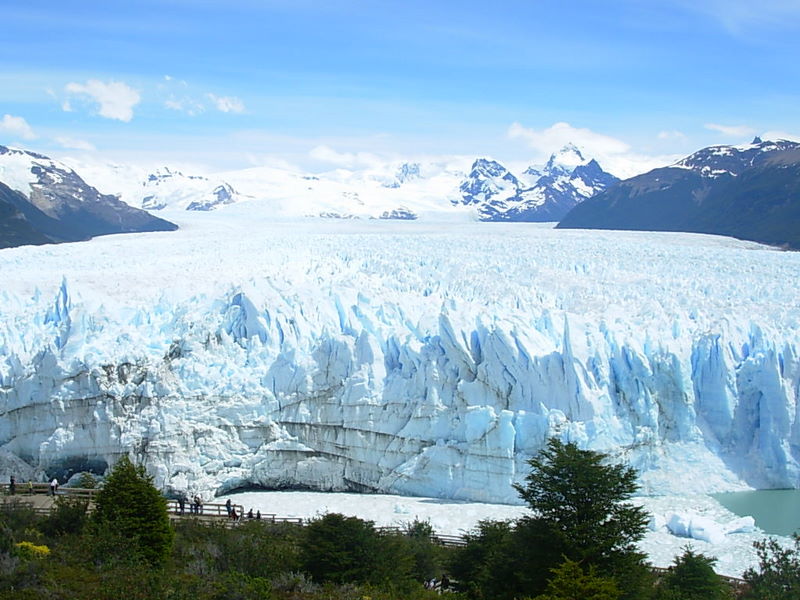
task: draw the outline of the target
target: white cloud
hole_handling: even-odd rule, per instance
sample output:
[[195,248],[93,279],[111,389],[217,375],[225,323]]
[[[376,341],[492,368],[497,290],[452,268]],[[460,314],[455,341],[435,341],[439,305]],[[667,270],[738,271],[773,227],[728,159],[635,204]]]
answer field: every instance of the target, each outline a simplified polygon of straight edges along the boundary
[[574,144],[591,155],[621,154],[630,151],[629,145],[618,139],[598,133],[586,128],[576,128],[565,122],[558,122],[543,130],[536,130],[525,127],[515,122],[509,127],[508,134],[510,138],[521,138],[527,141],[531,148],[538,151],[543,155],[547,155],[569,143]]
[[[99,114],[106,118],[129,122],[133,117],[133,107],[139,103],[141,99],[139,92],[125,83],[114,81],[104,82],[97,80],[90,80],[83,84],[71,82],[65,88],[70,95],[87,96],[99,105]],[[68,99],[64,106],[64,110],[72,110]]]
[[774,130],[770,130],[763,133],[761,136],[764,140],[788,140],[798,142],[800,142],[800,134],[795,134],[783,131]]
[[658,139],[663,140],[676,140],[674,139],[682,140],[687,137],[683,132],[676,130],[665,130],[658,133]]
[[221,97],[210,93],[206,95],[214,104],[219,111],[227,113],[231,112],[236,113],[244,113],[245,107],[242,101],[236,97],[228,96]]
[[179,99],[174,96],[171,96],[164,101],[164,106],[169,109],[185,113],[190,116],[196,116],[204,112],[206,108],[203,104],[190,98],[183,98]]
[[326,145],[318,145],[309,152],[309,157],[320,162],[333,164],[340,167],[354,168],[357,167],[373,167],[381,165],[384,162],[376,155],[370,153],[362,152],[353,153],[347,152],[339,152]]
[[795,27],[800,17],[800,4],[795,0],[760,0],[756,3],[752,0],[705,0],[701,3],[694,0],[675,0],[681,5],[688,9],[708,16],[716,20],[729,32],[736,35],[752,33],[753,27],[763,27],[790,28]]
[[712,123],[708,123],[703,126],[709,130],[720,132],[724,135],[732,137],[743,137],[755,134],[755,130],[753,128],[743,125],[725,125]]
[[65,137],[56,137],[55,141],[64,148],[88,151],[94,151],[97,149],[90,142],[83,140]]
[[508,136],[525,140],[534,152],[533,161],[543,162],[553,153],[570,142],[579,147],[586,158],[595,158],[604,169],[621,178],[625,178],[673,163],[681,157],[676,155],[653,156],[634,153],[628,143],[616,138],[595,132],[587,128],[577,128],[565,122],[558,122],[543,130],[533,130],[515,122],[509,127]]
[[36,135],[30,126],[23,117],[19,117],[5,114],[0,122],[0,132],[27,140],[36,139]]

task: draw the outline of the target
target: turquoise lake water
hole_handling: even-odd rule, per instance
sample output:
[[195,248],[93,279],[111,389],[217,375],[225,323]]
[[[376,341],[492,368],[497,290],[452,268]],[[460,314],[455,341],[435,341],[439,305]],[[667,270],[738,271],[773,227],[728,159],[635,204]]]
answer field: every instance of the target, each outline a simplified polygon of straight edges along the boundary
[[740,516],[752,516],[755,520],[758,527],[770,534],[788,536],[795,532],[800,532],[800,490],[755,490],[751,491],[716,494],[712,496],[725,507]]

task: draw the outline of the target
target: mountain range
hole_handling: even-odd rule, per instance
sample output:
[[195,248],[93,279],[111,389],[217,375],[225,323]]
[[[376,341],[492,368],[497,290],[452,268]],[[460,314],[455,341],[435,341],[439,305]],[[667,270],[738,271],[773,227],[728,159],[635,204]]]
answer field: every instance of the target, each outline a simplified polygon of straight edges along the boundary
[[310,174],[288,167],[263,166],[208,175],[191,174],[188,170],[163,167],[147,172],[119,166],[77,165],[99,189],[116,195],[133,206],[146,209],[212,210],[244,200],[256,200],[276,216],[297,216],[335,218],[415,219],[421,217],[442,220],[523,221],[556,221],[578,203],[616,182],[617,178],[603,170],[596,160],[584,158],[577,146],[568,144],[550,157],[544,165],[530,166],[517,175],[498,161],[480,157],[469,163],[462,159],[419,162],[394,162],[355,169],[338,168],[327,172]]
[[745,146],[712,146],[698,151],[672,165],[621,181],[569,143],[543,163],[513,172],[499,161],[483,157],[470,161],[399,162],[311,174],[283,166],[264,166],[209,175],[194,174],[182,169],[163,167],[149,171],[128,165],[72,165],[24,150],[0,148],[0,247],[80,240],[112,233],[173,230],[176,226],[145,211],[172,210],[209,211],[245,201],[252,202],[252,211],[276,217],[297,217],[411,220],[422,218],[450,222],[461,220],[520,222],[560,222],[557,227],[697,232],[723,235],[800,249],[800,144],[788,140],[766,141],[757,138]]
[[170,222],[128,205],[112,195],[103,194],[88,184],[74,171],[64,164],[39,154],[0,146],[0,248],[22,245],[86,240],[96,236],[118,233],[174,230],[178,227]]
[[800,144],[786,140],[768,141],[755,138],[752,143],[741,146],[713,146],[700,150],[670,166],[657,169],[618,183],[577,206],[558,224],[558,228],[576,228],[694,232],[723,235],[800,250]]
[[553,155],[542,168],[528,167],[519,178],[495,160],[479,159],[474,162],[468,176],[460,185],[461,203],[476,207],[482,221],[546,222],[559,220],[578,204],[609,187],[618,181],[616,177],[604,171],[594,159],[586,160],[576,146],[569,144]]

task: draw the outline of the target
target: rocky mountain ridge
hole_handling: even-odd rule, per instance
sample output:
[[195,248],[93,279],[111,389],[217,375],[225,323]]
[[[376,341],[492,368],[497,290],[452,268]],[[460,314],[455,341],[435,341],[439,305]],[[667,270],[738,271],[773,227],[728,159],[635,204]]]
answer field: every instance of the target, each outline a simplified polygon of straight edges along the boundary
[[176,230],[177,226],[126,204],[114,196],[100,193],[97,189],[87,184],[75,171],[63,164],[40,154],[0,146],[0,183],[4,184],[2,199],[7,208],[3,226],[6,235],[0,240],[0,247],[16,246],[19,239],[26,238],[29,243],[39,243],[87,240],[95,236],[117,233]]
[[498,162],[481,158],[474,162],[469,174],[459,187],[461,199],[453,202],[476,207],[482,221],[513,221],[538,222],[557,221],[576,205],[613,185],[619,179],[604,171],[594,159],[586,160],[576,146],[569,144],[553,155],[543,167],[528,167],[519,179]]
[[559,228],[579,228],[666,231],[718,234],[796,249],[800,248],[800,144],[786,140],[768,141],[755,138],[751,144],[740,146],[713,146],[702,149],[668,167],[660,168],[624,181],[588,200],[568,213],[559,224]]

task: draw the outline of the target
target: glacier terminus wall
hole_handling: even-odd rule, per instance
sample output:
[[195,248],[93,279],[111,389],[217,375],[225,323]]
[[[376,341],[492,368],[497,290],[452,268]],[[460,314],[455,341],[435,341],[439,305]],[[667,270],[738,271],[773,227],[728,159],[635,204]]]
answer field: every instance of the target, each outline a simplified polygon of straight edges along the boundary
[[511,486],[527,474],[527,462],[551,435],[611,454],[639,469],[645,493],[800,486],[800,422],[798,418],[800,255],[713,236],[553,230],[546,226],[466,224],[441,228],[415,223],[259,224],[232,211],[227,227],[210,229],[199,217],[177,233],[101,238],[85,243],[1,251],[0,259],[0,471],[63,478],[86,469],[101,473],[124,452],[143,462],[166,492],[217,493],[248,487],[370,491],[513,503],[517,497]]

